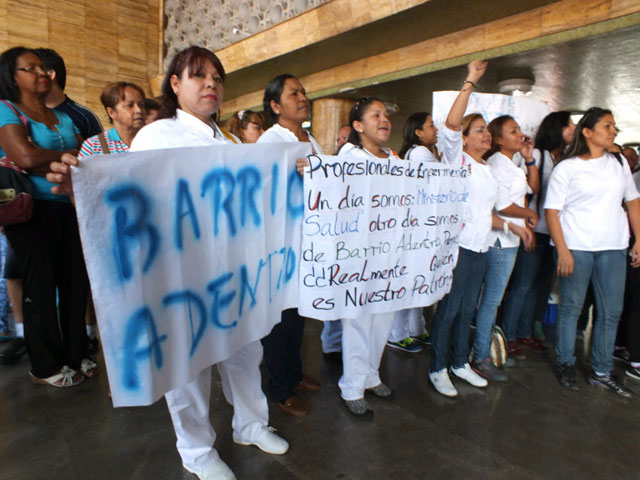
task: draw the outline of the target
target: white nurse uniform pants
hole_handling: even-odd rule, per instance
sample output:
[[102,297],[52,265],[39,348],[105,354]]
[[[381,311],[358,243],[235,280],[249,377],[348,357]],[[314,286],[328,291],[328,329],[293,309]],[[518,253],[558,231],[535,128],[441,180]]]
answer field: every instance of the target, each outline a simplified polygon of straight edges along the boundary
[[[216,435],[209,418],[209,410],[211,383],[211,366],[201,371],[192,382],[183,387],[166,393],[165,397],[177,437],[177,448],[184,465],[193,469],[201,468],[219,457],[214,445]],[[264,434],[264,426],[268,425],[268,409],[267,400],[261,388],[261,376],[259,368],[263,352],[261,343],[257,341],[246,345],[227,359],[217,364],[225,397],[234,409],[232,427],[236,437],[242,441],[255,440]]]
[[387,313],[363,315],[357,319],[343,319],[342,349],[343,359],[343,374],[339,381],[341,395],[344,400],[356,400],[364,397],[364,390],[374,387],[381,383],[379,369],[382,355],[394,321],[394,312]]
[[423,311],[422,307],[419,307],[402,310],[395,312],[395,320],[389,336],[389,340],[396,343],[409,337],[415,336],[419,336],[426,333],[425,323],[423,315]]

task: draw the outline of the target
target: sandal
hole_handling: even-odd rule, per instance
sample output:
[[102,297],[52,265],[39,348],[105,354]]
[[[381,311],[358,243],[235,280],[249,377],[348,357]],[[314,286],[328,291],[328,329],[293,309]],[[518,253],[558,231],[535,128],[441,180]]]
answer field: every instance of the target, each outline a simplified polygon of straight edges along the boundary
[[45,378],[36,377],[32,372],[29,372],[31,380],[34,384],[40,384],[47,385],[59,388],[64,388],[78,385],[84,382],[85,378],[74,370],[65,365],[59,372],[49,377]]
[[91,360],[86,358],[81,361],[80,371],[85,378],[91,378],[95,377],[98,373],[97,364]]

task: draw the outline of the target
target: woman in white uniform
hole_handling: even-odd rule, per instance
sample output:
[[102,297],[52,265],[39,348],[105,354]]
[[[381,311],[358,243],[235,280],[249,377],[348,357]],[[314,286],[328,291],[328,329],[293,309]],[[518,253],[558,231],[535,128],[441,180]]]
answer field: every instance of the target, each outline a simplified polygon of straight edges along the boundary
[[[303,336],[305,319],[298,314],[298,310],[295,308],[282,311],[281,320],[263,340],[265,364],[269,373],[268,392],[269,399],[285,412],[296,417],[304,417],[308,412],[306,405],[295,393],[294,388],[309,391],[319,391],[320,384],[303,374],[302,362],[300,352]],[[302,123],[308,119],[310,111],[310,104],[303,87],[297,78],[289,74],[281,74],[270,81],[265,89],[263,104],[265,110],[276,123],[262,134],[257,143],[299,142],[310,143],[312,152],[321,154],[322,150],[312,135],[302,128]],[[297,182],[302,180],[296,177]]]
[[[388,313],[362,315],[355,319],[343,318],[342,348],[343,354],[343,374],[339,381],[341,396],[349,412],[362,419],[372,419],[373,411],[364,397],[365,391],[382,398],[391,398],[392,392],[381,380],[379,374],[380,361],[394,321],[394,312]],[[397,154],[390,149],[383,147],[390,135],[391,125],[386,107],[380,100],[373,97],[363,97],[350,110],[349,121],[352,128],[348,142],[340,149],[339,156],[348,155],[373,159],[398,159]]]
[[[490,122],[489,128],[492,138],[492,147],[484,156],[491,171],[498,184],[498,195],[495,208],[503,220],[523,228],[534,228],[538,221],[536,212],[527,207],[525,197],[527,193],[537,193],[539,189],[539,176],[532,153],[533,147],[531,140],[522,133],[518,124],[511,116],[499,116]],[[495,367],[490,359],[490,344],[492,328],[495,322],[497,310],[500,304],[514,265],[520,237],[507,228],[503,232],[495,231],[490,234],[490,245],[484,279],[484,289],[476,317],[476,326],[473,350],[474,356],[471,366],[477,373],[491,381],[508,381],[507,376],[503,370]],[[514,164],[513,157],[519,153],[525,160],[527,174]]]
[[[196,146],[219,145],[238,142],[235,138],[222,132],[214,121],[223,99],[225,71],[214,53],[204,48],[193,46],[178,53],[171,62],[162,87],[164,101],[159,120],[142,128],[132,142],[130,151]],[[227,359],[217,364],[225,397],[235,407],[232,423],[234,442],[241,445],[255,445],[266,453],[283,454],[288,450],[288,443],[274,433],[268,425],[268,407],[266,398],[262,390],[259,366],[262,356],[262,345],[257,341],[246,345]],[[234,474],[220,457],[213,445],[216,437],[209,418],[211,366],[201,371],[193,381],[181,388],[168,392],[165,396],[177,438],[177,447],[185,469],[204,480],[235,479]],[[68,172],[65,164],[52,165],[51,180],[61,184]],[[64,159],[72,165],[76,161],[68,156]]]
[[[437,140],[437,129],[433,122],[432,116],[427,112],[418,112],[408,116],[403,129],[403,144],[399,152],[401,158],[418,162],[438,162],[439,158],[434,153]],[[430,337],[425,325],[422,307],[396,311],[394,322],[387,345],[391,348],[411,353],[418,353],[422,351],[424,345],[430,344]]]
[[[613,354],[616,332],[623,305],[630,223],[636,240],[630,252],[631,267],[640,267],[640,200],[627,162],[607,152],[613,144],[617,131],[611,111],[595,107],[587,111],[577,126],[565,159],[557,164],[550,178],[544,207],[546,220],[556,252],[561,296],[558,308],[556,353],[557,357],[557,374],[560,384],[572,390],[579,390],[574,353],[577,322],[589,283],[593,286],[597,316],[593,331],[591,364],[593,372],[588,381],[597,386],[608,389],[624,397],[630,397],[632,392],[620,383],[613,374]],[[622,206],[624,200],[628,216]]]
[[489,383],[472,370],[468,362],[470,326],[485,271],[490,244],[488,239],[492,229],[511,231],[524,239],[527,244],[531,241],[531,235],[527,236],[528,231],[493,214],[493,210],[498,196],[498,184],[482,156],[491,148],[491,138],[485,119],[478,113],[463,116],[473,89],[486,70],[486,62],[474,61],[468,65],[468,75],[447,117],[443,134],[445,155],[444,160],[451,164],[461,164],[470,170],[467,182],[469,201],[465,206],[464,225],[459,237],[460,244],[458,260],[454,270],[451,291],[439,302],[432,324],[432,341],[429,379],[436,390],[446,396],[455,397],[458,393],[451,381],[447,368],[448,350],[451,345],[451,372],[454,377],[464,380],[475,387],[484,388]]

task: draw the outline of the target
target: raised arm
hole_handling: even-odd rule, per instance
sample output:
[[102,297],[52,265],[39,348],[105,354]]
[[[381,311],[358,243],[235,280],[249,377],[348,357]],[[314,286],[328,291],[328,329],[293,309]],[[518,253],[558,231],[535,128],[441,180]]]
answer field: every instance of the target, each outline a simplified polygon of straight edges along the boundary
[[487,67],[487,62],[483,60],[475,60],[468,64],[468,75],[463,83],[462,87],[451,108],[445,122],[446,127],[457,132],[461,130],[462,122],[468,103],[469,98],[472,91],[486,71]]

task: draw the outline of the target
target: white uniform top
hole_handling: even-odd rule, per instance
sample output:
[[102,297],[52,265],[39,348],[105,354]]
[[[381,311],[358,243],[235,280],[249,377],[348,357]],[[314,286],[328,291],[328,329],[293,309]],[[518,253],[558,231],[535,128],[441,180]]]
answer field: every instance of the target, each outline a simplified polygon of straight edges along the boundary
[[[457,164],[461,162],[462,158],[462,135],[461,131],[451,130],[445,126],[442,131],[443,137],[443,149],[442,162],[449,164]],[[404,158],[405,160],[429,162],[438,162],[440,161],[427,147],[420,145],[413,145],[406,151]]]
[[[490,168],[492,173],[498,184],[498,194],[495,206],[495,209],[499,211],[513,204],[525,208],[525,195],[530,192],[526,176],[523,170],[514,164],[512,160],[500,152],[496,152],[487,159],[487,164]],[[503,230],[492,230],[489,235],[488,241],[492,246],[498,238],[502,248],[518,247],[520,242],[520,238],[511,232],[505,234]],[[498,215],[504,220],[522,227],[525,227],[525,219]]]
[[[381,159],[367,150],[363,147],[359,147],[347,141],[343,146],[337,156],[350,155],[356,156],[362,158],[368,158]],[[399,160],[398,155],[392,150],[388,148],[381,148],[388,156],[388,158]]]
[[[290,142],[300,142],[294,133],[288,129],[276,123],[262,134],[257,141],[257,143],[267,143]],[[306,132],[313,147],[314,153],[319,154],[323,154],[322,149],[313,136],[308,132]]]
[[495,242],[495,236],[491,236],[492,228],[492,215],[498,196],[498,183],[494,177],[489,166],[478,162],[469,156],[463,153],[464,164],[469,166],[470,174],[467,178],[467,186],[469,193],[469,200],[465,205],[463,220],[463,228],[459,237],[460,247],[476,252],[486,252]]
[[[539,216],[539,221],[534,229],[536,233],[550,234],[547,226],[543,207],[545,203],[549,180],[555,164],[554,163],[552,154],[548,151],[545,150],[533,149],[533,155],[538,171],[540,171],[542,160],[544,160],[544,166],[541,179],[540,177],[540,193],[534,195],[529,204],[529,208],[536,212]],[[526,172],[526,167],[523,161],[521,167]],[[540,200],[540,209],[538,210],[539,198]]]
[[417,145],[413,144],[407,151],[404,156],[405,160],[428,162],[439,162],[439,159],[426,147],[422,145]]
[[627,161],[619,162],[615,156],[606,153],[603,157],[587,160],[574,157],[564,160],[556,165],[550,179],[544,208],[558,210],[560,222],[565,241],[569,249],[587,251],[619,250],[628,248],[629,232],[627,216],[622,207],[622,200],[629,201],[639,197]]
[[178,109],[174,118],[158,120],[144,127],[137,133],[132,142],[129,151],[135,151],[172,148],[226,144],[241,143],[236,137],[231,135],[236,142],[225,136],[216,124],[212,122],[212,126],[207,125],[194,116]]

